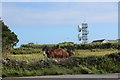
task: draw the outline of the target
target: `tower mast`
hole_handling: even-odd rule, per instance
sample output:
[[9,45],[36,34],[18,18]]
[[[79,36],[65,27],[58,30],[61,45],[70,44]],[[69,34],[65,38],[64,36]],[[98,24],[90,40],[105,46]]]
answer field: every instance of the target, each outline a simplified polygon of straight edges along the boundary
[[80,42],[81,40],[83,44],[84,42],[84,44],[88,42],[88,38],[87,35],[88,37],[88,32],[87,27],[88,29],[88,25],[85,21],[83,24],[82,22],[82,26],[78,25],[78,33],[79,31],[78,38]]

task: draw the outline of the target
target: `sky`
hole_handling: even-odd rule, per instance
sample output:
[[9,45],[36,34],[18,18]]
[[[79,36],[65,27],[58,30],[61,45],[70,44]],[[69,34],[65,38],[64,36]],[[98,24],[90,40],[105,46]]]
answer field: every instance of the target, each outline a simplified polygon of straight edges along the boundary
[[119,2],[119,0],[1,0],[1,2]]
[[89,30],[88,38],[88,42],[92,42],[94,40],[100,39],[113,40],[118,39],[118,3],[116,2],[3,2],[2,5],[2,18],[6,25],[8,25],[11,30],[17,34],[19,39],[19,44],[18,42],[17,47],[21,45],[22,44],[26,44],[30,42],[36,43],[39,44],[54,44],[64,42],[69,42],[80,43],[77,37],[79,33],[77,29],[77,26],[82,24],[83,22],[87,22],[88,24],[88,32]]

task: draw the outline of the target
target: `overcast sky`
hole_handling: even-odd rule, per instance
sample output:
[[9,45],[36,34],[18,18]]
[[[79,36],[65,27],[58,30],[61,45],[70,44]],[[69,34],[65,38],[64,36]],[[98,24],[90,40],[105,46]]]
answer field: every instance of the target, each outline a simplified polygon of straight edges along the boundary
[[22,44],[28,43],[31,42],[42,44],[50,44],[62,42],[69,41],[76,43],[80,43],[78,40],[77,36],[78,34],[77,27],[79,24],[80,26],[82,22],[86,21],[88,24],[88,28],[89,32],[88,37],[88,42],[91,42],[92,40],[99,39],[108,39],[106,40],[117,39],[118,37],[118,3],[116,2],[100,2],[102,3],[94,2],[5,2],[7,3],[2,3],[2,18],[5,23],[6,24],[10,27],[9,28],[17,34],[20,41],[19,40],[18,46]]

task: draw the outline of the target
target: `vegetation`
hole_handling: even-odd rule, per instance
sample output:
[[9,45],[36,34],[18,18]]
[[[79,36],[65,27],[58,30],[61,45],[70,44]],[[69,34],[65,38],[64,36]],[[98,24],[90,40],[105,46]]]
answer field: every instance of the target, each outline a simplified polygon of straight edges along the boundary
[[54,44],[45,44],[41,45],[35,44],[25,44],[21,45],[21,48],[35,48],[33,49],[38,48],[43,48],[45,46],[49,47],[52,48],[50,47],[55,48],[62,47],[74,50],[75,49],[82,49],[80,50],[91,49],[89,50],[94,49],[110,49],[108,48],[116,49],[120,48],[120,45],[117,43],[108,43],[110,42],[106,43],[96,43],[82,44],[75,44],[72,42],[62,42],[64,43]]
[[42,54],[38,53],[34,53],[36,54],[15,54],[17,55],[11,54],[7,55],[9,58],[17,60],[24,60],[27,61],[25,60],[30,61],[34,61],[39,60],[47,57],[45,56],[41,53]]
[[114,53],[112,54],[111,54],[103,56],[96,56],[80,57],[71,57],[64,59],[49,59],[47,58],[43,60],[38,60],[33,62],[19,61],[12,59],[6,61],[8,62],[4,62],[3,60],[3,77],[10,76],[32,76],[49,75],[66,74],[95,74],[112,73],[120,73],[120,53]]
[[[11,54],[7,55],[9,58],[19,60],[25,60],[32,61],[41,59],[46,58],[48,57],[46,56],[44,56],[42,51],[39,50],[41,49],[34,49],[36,50],[32,49],[30,50],[22,50],[17,52],[17,50],[15,51],[19,54]],[[92,51],[90,50],[74,50],[73,52],[75,57],[81,57],[94,56],[103,56],[107,54],[111,54],[119,51],[116,49],[93,49]],[[21,53],[22,54],[19,53],[20,51]],[[32,53],[29,53],[30,52]]]
[[90,50],[76,50],[74,51],[75,55],[73,55],[77,57],[81,57],[94,56],[103,56],[108,54],[112,54],[113,53],[118,52],[118,49],[94,49]]
[[[0,20],[0,22],[2,25],[2,50],[3,48],[2,52],[5,54],[10,52],[14,45],[15,46],[18,42],[19,41],[16,34],[9,29],[7,25],[6,26],[2,20]],[[5,57],[5,56],[4,55],[4,57]]]
[[64,43],[54,44],[43,44],[43,45],[31,43],[27,44],[22,44],[20,48],[17,48],[13,50],[12,51],[13,54],[28,54],[41,53],[41,49],[45,47],[46,46],[50,48],[57,48],[61,47],[67,49],[74,50],[72,51],[86,50],[90,50],[92,52],[100,51],[106,49],[104,50],[108,49],[112,49],[117,50],[120,48],[120,44],[116,43],[96,43],[82,44],[75,44],[72,42],[62,42]]

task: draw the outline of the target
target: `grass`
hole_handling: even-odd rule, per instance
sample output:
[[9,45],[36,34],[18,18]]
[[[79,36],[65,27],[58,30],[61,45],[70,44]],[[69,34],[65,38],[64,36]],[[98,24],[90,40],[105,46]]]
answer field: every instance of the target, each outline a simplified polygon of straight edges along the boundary
[[35,62],[22,64],[18,62],[15,62],[12,60],[6,64],[3,65],[3,77],[10,76],[33,76],[50,75],[60,75],[65,74],[63,75],[68,74],[97,74],[114,73],[119,73],[120,71],[120,61],[119,63],[120,57],[120,53],[112,53],[114,54],[110,54],[103,56],[95,56],[79,57],[71,57],[60,61],[56,63],[53,59],[49,59],[41,60]]
[[41,59],[45,57],[45,56],[42,55],[44,54],[37,53],[35,54],[18,54],[14,55],[12,54],[8,54],[8,57],[13,59],[20,60],[25,60],[32,61]]
[[47,68],[46,67],[42,69],[32,70],[31,71],[27,69],[23,69],[21,68],[17,69],[11,68],[8,69],[7,67],[4,67],[3,73],[3,77],[10,76],[8,77],[13,76],[11,77],[15,76],[19,76],[17,77],[24,76],[34,76],[49,75],[59,75],[74,74],[89,74],[90,73],[91,75],[92,71],[87,68],[82,66],[82,65],[77,66],[79,67],[68,68],[64,67],[60,67],[56,65],[52,65],[51,67]]
[[0,53],[0,60],[2,57],[2,53]]
[[119,51],[116,49],[97,49],[92,51],[90,50],[76,50],[75,52],[75,56],[85,57],[90,56],[103,56],[107,54],[111,54]]
[[[74,57],[75,56],[77,57],[81,57],[94,56],[105,56],[103,55],[114,53],[119,51],[116,49],[98,49],[96,50],[91,51],[89,50],[75,50],[74,54],[75,53]],[[16,55],[12,54],[11,54],[6,55],[10,58],[18,60],[24,60],[33,61],[45,58],[46,57],[48,56],[43,56],[43,54],[41,53],[34,53],[32,54],[14,54]]]

